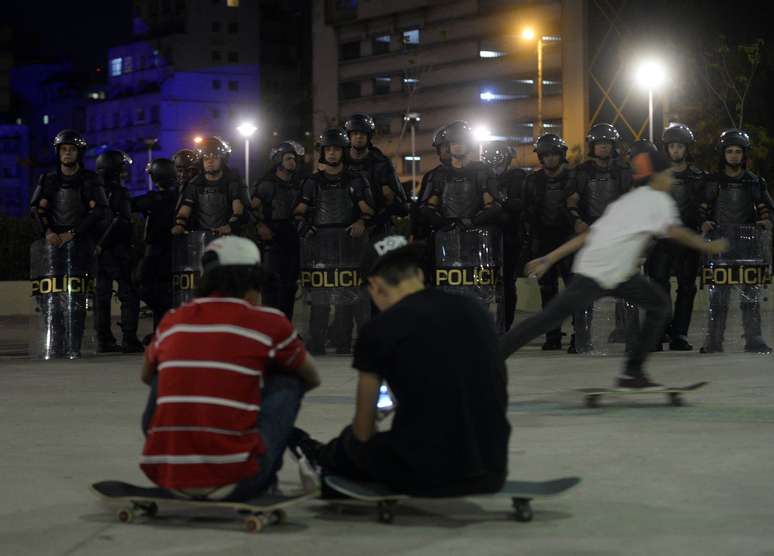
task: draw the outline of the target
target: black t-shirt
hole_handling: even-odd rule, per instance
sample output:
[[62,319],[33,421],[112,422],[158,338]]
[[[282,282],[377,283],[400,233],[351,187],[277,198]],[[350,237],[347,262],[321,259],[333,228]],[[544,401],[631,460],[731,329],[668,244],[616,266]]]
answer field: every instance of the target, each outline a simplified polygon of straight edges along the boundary
[[[507,475],[507,457],[510,426],[506,416],[507,405],[506,368],[498,349],[497,337],[490,316],[473,299],[427,288],[407,297],[363,326],[355,348],[353,366],[358,370],[377,374],[386,379],[398,402],[391,430],[377,435],[369,441],[368,468],[374,478],[399,491],[411,493],[431,492],[435,495],[460,492],[456,485],[467,483],[471,492],[478,490],[476,483],[486,490],[497,490]],[[486,478],[495,476],[495,484]]]

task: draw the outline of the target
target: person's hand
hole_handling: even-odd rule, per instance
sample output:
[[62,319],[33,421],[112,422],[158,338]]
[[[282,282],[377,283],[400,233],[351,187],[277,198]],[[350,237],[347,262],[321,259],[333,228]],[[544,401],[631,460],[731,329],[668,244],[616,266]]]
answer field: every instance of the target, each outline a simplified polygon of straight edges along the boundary
[[527,276],[533,278],[541,278],[548,270],[551,266],[550,261],[545,257],[539,257],[541,258],[534,259],[528,262],[525,267]]
[[231,229],[230,225],[226,224],[226,225],[221,226],[213,230],[216,234],[221,235],[228,235],[232,233],[232,229]]
[[760,228],[767,231],[772,231],[772,223],[769,219],[766,219],[762,220],[756,221],[756,225]]
[[365,230],[365,224],[362,220],[358,220],[352,224],[348,229],[352,238],[359,238],[364,234]]
[[55,247],[59,247],[61,244],[61,240],[59,235],[49,230],[46,234],[46,239],[49,244]]
[[263,223],[259,223],[257,227],[258,236],[261,241],[269,241],[273,239],[273,233],[267,225]]
[[715,229],[715,222],[705,221],[701,226],[701,230],[703,234],[706,234]]
[[61,245],[63,245],[68,242],[72,240],[75,236],[73,232],[69,231],[61,234],[59,234],[60,244]]
[[589,229],[589,225],[583,221],[581,220],[576,220],[575,224],[574,225],[574,230],[577,236],[585,232]]
[[706,244],[706,252],[709,254],[720,254],[728,251],[730,247],[730,244],[728,240],[724,238],[712,241],[711,241]]
[[185,233],[185,227],[179,224],[177,224],[172,227],[171,231],[172,235],[181,235]]

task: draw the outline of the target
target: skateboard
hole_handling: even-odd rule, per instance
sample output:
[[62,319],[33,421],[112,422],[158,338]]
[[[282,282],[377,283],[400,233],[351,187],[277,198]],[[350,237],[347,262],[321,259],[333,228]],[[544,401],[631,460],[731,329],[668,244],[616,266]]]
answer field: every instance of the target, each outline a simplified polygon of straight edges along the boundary
[[604,388],[585,388],[577,389],[577,391],[583,394],[586,407],[594,408],[599,406],[599,402],[600,398],[606,395],[635,395],[658,394],[663,394],[667,396],[667,401],[674,406],[680,406],[684,405],[683,393],[696,390],[708,384],[708,382],[704,381],[681,387],[665,387],[653,390],[623,390]]
[[[413,498],[422,498],[394,492],[383,484],[357,481],[334,475],[324,477],[325,484],[338,493],[344,495],[348,499],[341,500],[333,498],[326,500],[333,504],[349,501],[357,501],[376,504],[378,512],[379,521],[383,523],[392,523],[394,519],[394,508],[401,501]],[[540,498],[558,495],[575,486],[582,480],[578,477],[567,477],[543,482],[513,481],[506,482],[502,490],[496,493],[481,495],[470,495],[466,497],[493,496],[511,498],[514,520],[522,522],[529,522],[534,517],[530,502],[534,498]]]
[[157,515],[159,507],[198,508],[223,508],[247,515],[243,523],[248,533],[259,533],[269,525],[280,524],[286,521],[285,508],[319,496],[319,492],[297,494],[293,495],[267,494],[254,499],[242,502],[181,498],[165,489],[157,487],[142,487],[119,481],[101,481],[91,485],[92,491],[100,497],[113,501],[119,501],[125,504],[117,513],[118,520],[128,524],[138,515],[146,516],[151,518]]

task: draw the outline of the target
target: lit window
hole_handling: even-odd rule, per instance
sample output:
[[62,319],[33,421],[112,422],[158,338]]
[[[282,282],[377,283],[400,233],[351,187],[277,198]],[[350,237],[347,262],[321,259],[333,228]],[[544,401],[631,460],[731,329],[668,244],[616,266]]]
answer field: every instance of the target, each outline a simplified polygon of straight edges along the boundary
[[111,76],[120,76],[122,73],[122,58],[118,57],[120,58],[115,58],[110,61],[110,72]]
[[505,52],[492,50],[480,50],[479,53],[480,58],[497,58],[505,55]]
[[227,0],[227,6],[230,8],[235,8],[239,7],[239,0]]
[[403,44],[407,46],[415,46],[419,45],[420,41],[420,29],[411,29],[403,32]]
[[49,123],[49,115],[45,114],[47,115],[43,115],[43,123],[44,125],[48,125]]

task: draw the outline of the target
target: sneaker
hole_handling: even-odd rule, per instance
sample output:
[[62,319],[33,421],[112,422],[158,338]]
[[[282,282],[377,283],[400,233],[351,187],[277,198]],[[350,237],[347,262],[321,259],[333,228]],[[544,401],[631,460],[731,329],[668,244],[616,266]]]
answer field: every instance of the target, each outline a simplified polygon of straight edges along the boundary
[[636,376],[632,376],[627,374],[621,375],[617,378],[616,389],[624,391],[642,391],[659,390],[664,388],[663,385],[652,382],[644,373]]
[[542,346],[542,351],[548,351],[561,350],[562,348],[561,340],[547,340]]
[[693,346],[684,339],[685,338],[676,337],[669,343],[669,347],[671,351],[693,351]]
[[320,492],[321,486],[321,471],[316,462],[316,453],[323,444],[314,440],[304,431],[298,428],[294,428],[289,439],[287,447],[291,455],[298,465],[299,473],[299,477],[303,490],[308,493]]
[[745,352],[751,353],[768,354],[772,352],[772,348],[766,344],[764,340],[760,337],[756,337],[746,344],[744,348]]

